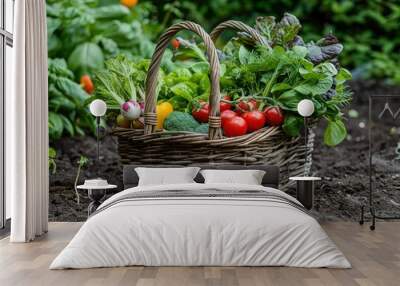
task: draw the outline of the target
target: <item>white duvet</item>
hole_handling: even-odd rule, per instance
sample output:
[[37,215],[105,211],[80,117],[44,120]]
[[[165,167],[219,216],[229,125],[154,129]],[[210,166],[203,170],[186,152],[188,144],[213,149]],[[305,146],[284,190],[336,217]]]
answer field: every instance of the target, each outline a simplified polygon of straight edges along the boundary
[[[144,200],[120,202],[89,218],[72,240],[51,264],[49,269],[105,267],[136,265],[155,266],[280,266],[350,268],[350,264],[327,235],[315,219],[292,206],[262,199],[230,198],[156,198]],[[131,192],[174,190],[203,190],[210,188],[221,190],[262,190],[270,193],[282,195],[295,202],[295,199],[278,190],[255,185],[207,184],[182,184],[131,188],[115,195],[102,204],[103,206]]]

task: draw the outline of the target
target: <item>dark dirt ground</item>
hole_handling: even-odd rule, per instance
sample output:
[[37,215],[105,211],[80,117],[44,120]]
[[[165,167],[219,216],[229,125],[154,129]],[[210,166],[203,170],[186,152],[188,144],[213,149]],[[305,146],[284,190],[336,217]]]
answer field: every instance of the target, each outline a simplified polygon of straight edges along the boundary
[[[313,155],[313,174],[323,178],[315,193],[314,214],[321,219],[332,220],[358,220],[361,204],[367,202],[369,184],[368,169],[368,96],[376,94],[389,94],[400,95],[400,87],[389,87],[376,82],[354,82],[350,85],[354,93],[352,102],[348,110],[358,110],[359,116],[355,118],[347,116],[348,138],[338,146],[334,148],[323,145],[323,133],[324,123],[320,122],[315,131],[317,135],[315,149]],[[82,172],[80,179],[81,184],[84,179],[100,176],[107,179],[109,183],[118,185],[117,191],[122,190],[122,167],[119,163],[115,137],[108,136],[102,141],[101,148],[102,159],[100,163],[96,163],[96,142],[94,138],[88,136],[80,138],[64,138],[53,144],[57,151],[57,172],[50,175],[50,201],[49,220],[54,221],[84,221],[87,217],[87,206],[89,201],[84,190],[80,191],[81,197],[81,202],[78,206],[73,188],[79,158],[82,154],[90,159],[89,163]],[[396,162],[392,160],[396,145],[399,139],[400,127],[389,135],[388,126],[396,122],[384,122],[375,129],[380,157],[373,161],[377,163],[376,170],[378,174],[374,182],[379,190],[374,195],[375,204],[380,213],[386,215],[400,213],[400,182],[399,178],[400,164],[394,166]],[[294,188],[289,193],[294,194]],[[391,173],[387,170],[393,169]],[[108,196],[112,195],[111,191]]]

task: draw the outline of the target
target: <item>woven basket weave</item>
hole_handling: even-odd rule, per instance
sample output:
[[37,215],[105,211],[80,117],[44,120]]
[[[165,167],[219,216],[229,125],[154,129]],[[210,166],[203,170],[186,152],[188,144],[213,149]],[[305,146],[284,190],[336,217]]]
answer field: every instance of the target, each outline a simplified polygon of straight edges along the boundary
[[[222,134],[219,105],[220,99],[219,76],[219,63],[216,49],[213,43],[222,31],[229,27],[241,32],[244,32],[261,44],[267,44],[256,30],[238,21],[228,21],[219,24],[209,36],[199,25],[192,22],[184,22],[173,25],[160,37],[153,55],[146,80],[145,112],[144,113],[145,125],[144,129],[113,128],[113,134],[118,136],[118,149],[122,164],[135,164],[150,165],[154,164],[173,165],[192,165],[208,163],[213,164],[226,164],[249,165],[269,164],[281,166],[281,181],[280,188],[285,191],[289,184],[288,177],[300,175],[308,172],[311,166],[311,156],[315,134],[309,132],[307,161],[305,165],[306,150],[303,141],[300,137],[296,138],[287,137],[279,127],[267,127],[239,137],[225,138]],[[159,70],[162,56],[172,37],[181,30],[187,30],[196,33],[203,40],[210,65],[210,73],[211,89],[209,101],[210,106],[209,125],[209,135],[190,132],[173,132],[156,130],[157,119],[156,114],[157,95],[156,90]]]

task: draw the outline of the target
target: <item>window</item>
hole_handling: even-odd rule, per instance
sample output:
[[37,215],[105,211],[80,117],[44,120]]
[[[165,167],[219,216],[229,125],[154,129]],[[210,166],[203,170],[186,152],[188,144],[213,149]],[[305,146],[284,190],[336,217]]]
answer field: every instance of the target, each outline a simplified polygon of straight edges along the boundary
[[5,118],[4,114],[5,112],[4,108],[6,95],[11,93],[11,79],[14,60],[12,56],[13,38],[14,6],[14,0],[0,0],[0,228],[4,228],[6,224],[6,220],[10,218],[10,194],[5,191],[4,184],[5,175],[4,177],[4,156],[5,152],[4,147],[4,136]]

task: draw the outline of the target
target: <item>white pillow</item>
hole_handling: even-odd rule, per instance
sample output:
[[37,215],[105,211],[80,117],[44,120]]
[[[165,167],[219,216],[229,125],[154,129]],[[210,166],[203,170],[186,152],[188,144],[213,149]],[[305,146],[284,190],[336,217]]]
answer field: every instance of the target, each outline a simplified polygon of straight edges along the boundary
[[238,184],[257,185],[262,185],[262,180],[266,172],[261,170],[221,170],[207,169],[200,172],[205,180],[205,184],[216,183]]
[[176,184],[195,183],[194,179],[198,173],[200,169],[199,167],[191,167],[169,168],[154,168],[138,167],[134,169],[138,175],[139,179],[138,186],[159,185],[172,184]]

